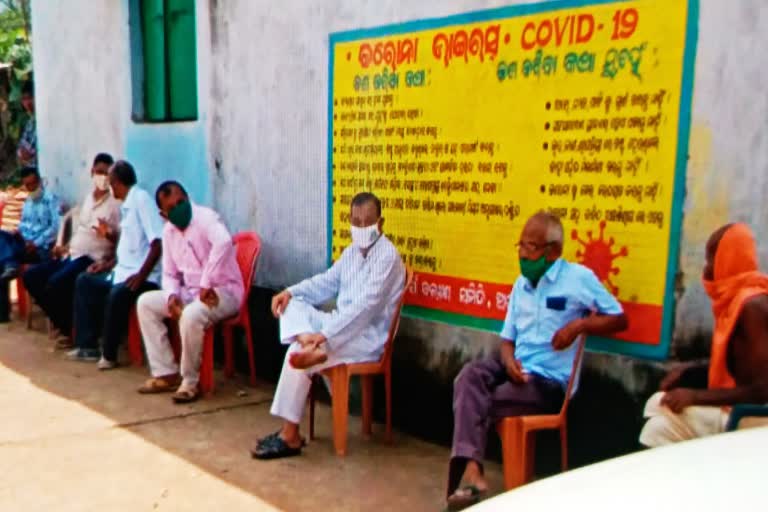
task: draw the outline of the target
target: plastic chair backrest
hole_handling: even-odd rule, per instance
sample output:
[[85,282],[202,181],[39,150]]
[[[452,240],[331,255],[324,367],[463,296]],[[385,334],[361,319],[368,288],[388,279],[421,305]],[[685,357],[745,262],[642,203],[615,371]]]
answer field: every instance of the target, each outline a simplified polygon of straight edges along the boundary
[[258,260],[261,250],[261,241],[259,236],[254,232],[242,232],[234,235],[233,240],[236,250],[236,258],[243,278],[245,289],[245,293],[240,313],[242,318],[242,314],[248,315],[248,300]]
[[580,378],[586,341],[586,336],[582,335],[574,342],[578,344],[577,346],[572,369],[562,406],[559,415],[564,416],[567,410],[568,404],[570,400],[575,394],[578,389]]
[[380,361],[384,366],[388,365],[391,359],[393,350],[393,342],[399,328],[402,310],[404,304],[408,289],[411,285],[414,277],[414,273],[410,268],[406,267],[406,272],[405,281],[399,303],[389,329],[388,338],[385,345],[385,349]]

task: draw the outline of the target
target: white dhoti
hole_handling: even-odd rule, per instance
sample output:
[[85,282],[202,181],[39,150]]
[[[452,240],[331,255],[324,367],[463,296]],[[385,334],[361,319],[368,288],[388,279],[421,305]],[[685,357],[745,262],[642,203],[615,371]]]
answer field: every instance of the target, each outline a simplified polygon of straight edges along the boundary
[[312,375],[326,368],[338,365],[378,360],[383,350],[383,344],[376,350],[371,350],[371,344],[361,336],[359,343],[354,340],[334,344],[332,339],[327,347],[327,360],[323,363],[307,369],[294,369],[289,362],[290,354],[303,348],[295,341],[297,335],[322,332],[324,323],[330,321],[335,313],[321,311],[298,299],[292,299],[280,318],[280,333],[281,343],[290,345],[286,355],[270,412],[274,415],[295,424],[301,423],[311,385]]
[[[724,432],[730,414],[728,410],[720,407],[708,406],[693,406],[687,407],[679,414],[674,413],[668,408],[660,404],[664,393],[657,392],[647,401],[644,412],[644,417],[649,418],[640,433],[640,443],[649,447],[657,447],[669,444],[717,434]],[[768,425],[768,418],[746,418],[739,423],[739,429],[756,427]]]
[[[205,330],[217,322],[235,315],[239,311],[240,301],[226,291],[215,289],[220,303],[212,309],[197,299],[185,305],[179,321],[179,330],[182,344],[181,363],[182,389],[193,389],[198,385]],[[163,321],[170,317],[167,301],[167,293],[160,291],[150,291],[141,295],[137,303],[137,313],[147,353],[150,370],[153,377],[172,375],[179,373],[179,366],[176,361],[169,341],[167,327]]]

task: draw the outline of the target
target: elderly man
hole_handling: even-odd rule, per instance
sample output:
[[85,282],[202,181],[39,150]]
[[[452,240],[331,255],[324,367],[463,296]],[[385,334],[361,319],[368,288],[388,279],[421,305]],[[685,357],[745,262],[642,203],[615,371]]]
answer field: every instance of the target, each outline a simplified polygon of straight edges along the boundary
[[[640,442],[649,448],[723,432],[729,415],[728,406],[740,404],[768,404],[768,276],[759,272],[756,246],[751,230],[744,224],[725,225],[713,233],[706,244],[706,261],[703,272],[703,286],[711,300],[715,322],[709,364],[682,365],[672,371],[661,383],[661,391],[652,396],[646,404],[645,415],[648,419],[640,435]],[[768,424],[766,418],[752,422],[752,426]]]
[[[162,290],[145,293],[138,301],[137,309],[152,376],[138,391],[145,394],[176,391],[172,398],[175,403],[189,403],[199,397],[198,384],[205,329],[213,324],[238,312],[244,297],[244,285],[231,235],[217,213],[208,208],[193,204],[181,184],[173,181],[161,184],[156,193],[156,202],[167,222],[163,230]],[[178,321],[182,344],[181,363],[181,375],[169,343],[167,328],[163,320],[168,318]]]
[[[340,364],[378,360],[383,351],[389,328],[404,290],[405,269],[397,249],[382,233],[383,223],[380,200],[372,193],[361,193],[354,197],[351,204],[351,231],[352,245],[345,249],[336,263],[327,271],[287,289],[273,298],[272,309],[275,316],[280,318],[280,335],[283,343],[290,344],[274,398],[271,413],[284,420],[282,429],[261,439],[251,451],[253,457],[261,459],[273,459],[301,454],[303,442],[299,434],[299,424],[305,408],[313,374],[325,368]],[[316,307],[336,298],[336,309],[329,313],[318,311]]]
[[558,217],[541,212],[528,219],[517,245],[521,274],[515,283],[510,298],[499,351],[489,358],[467,364],[456,378],[454,390],[454,413],[455,423],[452,455],[449,472],[448,507],[452,510],[459,510],[475,503],[487,493],[488,485],[483,475],[482,462],[489,428],[501,417],[553,413],[560,409],[573,366],[576,347],[573,342],[581,335],[604,335],[626,329],[627,321],[620,305],[588,268],[562,260],[563,229]]
[[33,167],[24,167],[21,172],[22,183],[28,194],[23,206],[21,220],[16,231],[10,232],[0,231],[0,322],[7,322],[9,318],[10,306],[8,298],[8,282],[18,276],[20,263],[40,263],[48,260],[59,227],[61,208],[58,197],[44,187],[37,169]]
[[[76,281],[75,294],[75,349],[68,354],[71,359],[81,361],[98,361],[99,370],[109,370],[117,365],[117,350],[128,329],[131,308],[142,293],[158,288],[160,270],[157,265],[161,255],[162,220],[150,195],[138,186],[135,171],[129,162],[119,160],[111,167],[109,175],[110,185],[114,198],[122,201],[120,208],[121,218],[118,233],[102,218],[97,229],[100,236],[117,244],[116,257],[92,264]],[[102,347],[99,351],[100,336],[102,340]]]
[[48,316],[52,324],[62,335],[57,344],[58,348],[69,348],[73,345],[70,336],[72,325],[74,287],[77,277],[95,262],[102,262],[113,257],[114,243],[98,235],[97,230],[100,220],[105,220],[112,230],[116,230],[119,223],[119,203],[112,196],[109,189],[108,172],[113,160],[109,154],[101,153],[95,157],[90,173],[93,187],[86,196],[76,217],[72,219],[72,237],[67,245],[54,247],[52,260],[32,267],[24,273],[23,279],[29,293]]

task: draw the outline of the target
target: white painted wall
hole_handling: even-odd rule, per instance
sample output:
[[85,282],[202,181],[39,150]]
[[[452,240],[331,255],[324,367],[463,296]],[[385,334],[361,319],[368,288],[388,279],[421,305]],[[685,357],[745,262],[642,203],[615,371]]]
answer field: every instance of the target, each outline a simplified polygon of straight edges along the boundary
[[[389,0],[377,2],[354,0],[206,0],[198,5],[199,47],[204,48],[210,40],[211,62],[201,61],[201,101],[210,103],[204,122],[214,205],[221,210],[233,230],[255,228],[265,239],[265,250],[257,278],[258,285],[281,287],[326,267],[326,161],[328,33],[512,4],[501,0]],[[762,63],[768,48],[768,3],[763,0],[701,0],[700,21],[681,262],[682,279],[676,331],[677,347],[688,347],[697,336],[706,336],[710,327],[709,306],[698,282],[704,243],[711,230],[730,220],[745,220],[754,226],[760,243],[761,261],[768,267],[768,238],[766,234],[768,173],[768,73]],[[130,111],[127,0],[34,0],[35,60],[38,92],[41,163],[45,174],[70,194],[83,185],[85,177],[78,174],[95,151],[105,149],[120,154]],[[405,332],[425,341],[428,352],[419,354],[425,367],[439,368],[450,357],[466,357],[493,344],[494,336],[423,322],[406,322]],[[608,370],[626,381],[626,366],[615,364]]]

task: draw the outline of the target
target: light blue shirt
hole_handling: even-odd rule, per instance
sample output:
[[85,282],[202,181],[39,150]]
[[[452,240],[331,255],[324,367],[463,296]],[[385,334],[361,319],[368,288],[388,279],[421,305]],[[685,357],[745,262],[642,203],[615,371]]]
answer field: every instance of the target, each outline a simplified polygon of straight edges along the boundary
[[525,371],[558,381],[565,387],[569,379],[576,350],[576,344],[562,351],[555,350],[551,343],[556,332],[572,321],[592,312],[605,315],[617,315],[623,313],[621,305],[606,289],[591,270],[581,265],[559,259],[550,267],[535,289],[527,278],[520,276],[515,283],[509,302],[506,319],[500,335],[504,340],[515,342],[515,357],[519,359]]
[[336,298],[336,309],[322,327],[321,333],[326,337],[329,349],[334,350],[342,345],[352,342],[359,345],[354,351],[364,360],[380,355],[387,339],[391,322],[398,306],[405,284],[405,268],[400,255],[394,245],[383,234],[364,258],[359,248],[352,246],[346,248],[339,259],[325,272],[289,288],[291,296],[316,306]]
[[[147,192],[135,185],[130,189],[120,208],[121,215],[119,240],[116,251],[117,257],[117,263],[114,271],[113,282],[118,284],[140,271],[150,251],[150,245],[153,241],[162,239],[163,224],[156,204]],[[160,267],[158,263],[148,277],[149,282],[160,283]]]
[[40,198],[35,200],[30,197],[26,199],[23,205],[21,218],[18,229],[24,240],[33,242],[36,247],[42,251],[48,251],[54,243],[59,229],[61,208],[59,198],[45,188]]

